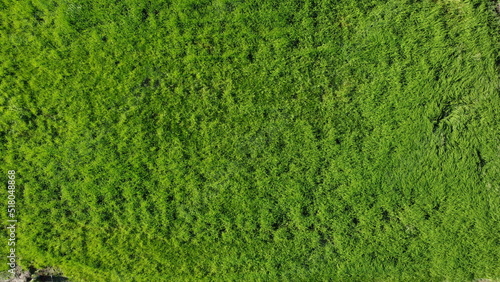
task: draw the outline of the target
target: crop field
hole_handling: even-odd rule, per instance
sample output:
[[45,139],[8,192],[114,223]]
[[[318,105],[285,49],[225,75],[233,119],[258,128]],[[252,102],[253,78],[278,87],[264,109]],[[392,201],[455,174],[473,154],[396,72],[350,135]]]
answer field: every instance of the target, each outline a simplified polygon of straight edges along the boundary
[[[495,12],[495,1],[479,0],[165,0],[92,1],[88,0],[0,0],[0,168],[3,187],[0,193],[1,221],[8,227],[8,171],[15,170],[16,263],[23,268],[57,267],[72,281],[470,281],[500,278],[500,17]],[[8,270],[9,228],[0,233],[1,270]]]

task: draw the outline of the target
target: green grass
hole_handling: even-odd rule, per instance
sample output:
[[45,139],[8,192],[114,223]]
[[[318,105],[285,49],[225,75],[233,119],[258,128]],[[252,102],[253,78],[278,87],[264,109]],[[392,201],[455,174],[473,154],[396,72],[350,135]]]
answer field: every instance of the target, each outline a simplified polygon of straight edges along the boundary
[[180,0],[164,1],[96,1],[0,1],[0,108],[0,143],[2,180],[7,179],[7,170],[17,170],[19,227],[16,248],[22,266],[56,266],[75,281],[178,281],[211,280],[264,281],[288,280],[299,281],[469,281],[481,278],[500,279],[500,136],[499,21],[491,1],[437,0],[209,1]]

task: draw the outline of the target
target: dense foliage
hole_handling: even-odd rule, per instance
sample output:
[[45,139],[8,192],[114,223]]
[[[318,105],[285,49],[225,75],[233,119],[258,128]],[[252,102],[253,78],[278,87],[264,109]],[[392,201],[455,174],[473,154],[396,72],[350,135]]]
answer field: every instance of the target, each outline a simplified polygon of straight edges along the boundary
[[458,281],[500,277],[500,162],[499,30],[492,2],[480,0],[288,0],[284,1],[174,0],[169,1],[1,0],[0,142],[2,180],[12,168],[17,171],[20,222],[17,249],[23,266],[58,266],[74,281],[175,281],[204,279],[253,281],[292,280],[308,281],[328,279],[348,281]]

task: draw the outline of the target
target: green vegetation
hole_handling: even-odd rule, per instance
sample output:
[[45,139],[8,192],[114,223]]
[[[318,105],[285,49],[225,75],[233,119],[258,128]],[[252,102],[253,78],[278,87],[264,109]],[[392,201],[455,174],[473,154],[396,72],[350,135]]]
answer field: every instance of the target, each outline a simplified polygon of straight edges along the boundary
[[[0,143],[2,180],[7,179],[7,170],[16,170],[19,224],[16,251],[22,266],[56,266],[75,281],[173,281],[212,280],[269,281],[283,280],[388,281],[468,281],[480,278],[500,278],[500,138],[499,19],[490,0],[311,0],[263,1],[195,0],[147,1],[1,0],[0,7],[1,26],[0,109]],[[3,212],[8,203],[0,198]]]

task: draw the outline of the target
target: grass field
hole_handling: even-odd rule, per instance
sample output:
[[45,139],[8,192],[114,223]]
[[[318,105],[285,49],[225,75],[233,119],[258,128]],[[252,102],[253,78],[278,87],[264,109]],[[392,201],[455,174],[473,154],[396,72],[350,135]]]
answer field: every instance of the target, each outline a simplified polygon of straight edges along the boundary
[[[1,0],[0,5],[0,143],[2,180],[7,184],[7,170],[16,170],[16,213],[19,217],[16,251],[21,267],[58,267],[73,281],[469,281],[477,279],[500,279],[500,97],[499,92],[500,30],[493,0],[295,0],[277,1],[237,0],[103,1]],[[2,243],[2,268],[7,270],[8,232],[5,228]],[[0,201],[3,212],[7,209],[7,188]],[[3,223],[8,219],[6,211],[1,213]]]

